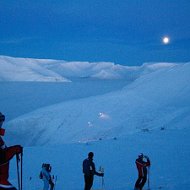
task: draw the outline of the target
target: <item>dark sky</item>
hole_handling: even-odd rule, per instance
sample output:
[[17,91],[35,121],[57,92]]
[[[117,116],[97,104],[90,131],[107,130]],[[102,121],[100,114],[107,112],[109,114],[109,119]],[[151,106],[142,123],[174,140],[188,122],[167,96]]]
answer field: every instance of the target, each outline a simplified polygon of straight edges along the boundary
[[[4,55],[20,57],[61,59],[71,61],[108,61],[126,65],[140,65],[145,62],[186,62],[190,61],[190,0],[0,0],[0,55]],[[162,37],[166,35],[170,38],[170,43],[165,46],[162,42]]]

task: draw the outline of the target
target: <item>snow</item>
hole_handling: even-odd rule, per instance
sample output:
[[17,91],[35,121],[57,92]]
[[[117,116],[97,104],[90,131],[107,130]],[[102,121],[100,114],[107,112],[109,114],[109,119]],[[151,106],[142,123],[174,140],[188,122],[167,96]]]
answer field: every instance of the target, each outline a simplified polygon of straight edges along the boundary
[[[0,56],[0,103],[1,111],[7,116],[5,125],[6,131],[5,139],[8,145],[19,144],[24,146],[23,182],[24,188],[32,190],[42,188],[42,181],[38,178],[42,163],[47,162],[53,166],[52,174],[57,176],[56,189],[78,190],[83,188],[82,160],[86,158],[89,151],[93,151],[95,155],[95,161],[97,169],[102,165],[105,169],[105,189],[116,190],[133,189],[137,174],[134,162],[138,154],[142,152],[150,157],[152,164],[150,171],[150,189],[165,189],[170,190],[179,189],[184,190],[190,187],[190,181],[188,175],[190,171],[188,158],[190,154],[189,146],[190,142],[189,137],[190,131],[189,127],[190,119],[190,63],[146,63],[141,66],[135,67],[123,66],[105,62],[93,63],[87,62],[55,60],[16,58]],[[16,167],[15,161],[11,160],[11,168],[10,181],[17,186]],[[95,176],[94,189],[101,188],[101,178]]]

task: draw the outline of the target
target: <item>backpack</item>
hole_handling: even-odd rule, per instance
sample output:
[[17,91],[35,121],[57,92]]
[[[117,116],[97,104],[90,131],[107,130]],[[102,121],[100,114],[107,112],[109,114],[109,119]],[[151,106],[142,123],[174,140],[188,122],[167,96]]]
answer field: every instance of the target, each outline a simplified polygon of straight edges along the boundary
[[39,175],[39,178],[42,179],[43,179],[43,177],[42,170]]

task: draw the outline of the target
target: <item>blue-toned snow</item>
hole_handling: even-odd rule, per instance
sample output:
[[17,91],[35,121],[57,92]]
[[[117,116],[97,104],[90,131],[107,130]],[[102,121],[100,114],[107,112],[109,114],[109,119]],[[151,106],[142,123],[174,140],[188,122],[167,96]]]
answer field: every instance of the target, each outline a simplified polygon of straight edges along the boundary
[[[71,190],[78,190],[83,189],[82,161],[86,158],[89,151],[93,151],[95,155],[94,159],[97,169],[102,165],[105,170],[105,190],[120,190],[133,189],[137,174],[135,160],[138,154],[142,152],[148,155],[152,163],[150,170],[150,189],[185,190],[190,188],[189,170],[190,142],[189,137],[190,131],[189,127],[190,119],[190,63],[156,63],[144,64],[138,67],[129,67],[103,62],[98,63],[80,62],[71,62],[56,60],[25,59],[0,56],[0,111],[4,113],[7,119],[5,123],[6,133],[5,139],[8,145],[19,144],[24,145],[23,170],[23,190],[29,190],[42,189],[42,182],[38,177],[42,162],[49,162],[52,166],[52,174],[57,176],[56,190],[66,189]],[[11,165],[10,181],[17,186],[16,161],[12,159]],[[94,189],[101,189],[101,178],[95,176]]]

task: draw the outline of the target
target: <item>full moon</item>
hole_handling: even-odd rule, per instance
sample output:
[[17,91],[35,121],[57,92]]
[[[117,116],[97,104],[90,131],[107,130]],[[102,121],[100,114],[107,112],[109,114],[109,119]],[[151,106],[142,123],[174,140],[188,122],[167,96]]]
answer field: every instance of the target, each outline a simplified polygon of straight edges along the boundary
[[163,36],[162,41],[164,44],[168,44],[170,42],[170,38],[168,37],[164,37]]

